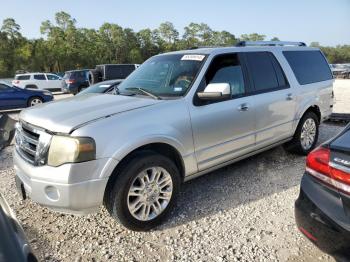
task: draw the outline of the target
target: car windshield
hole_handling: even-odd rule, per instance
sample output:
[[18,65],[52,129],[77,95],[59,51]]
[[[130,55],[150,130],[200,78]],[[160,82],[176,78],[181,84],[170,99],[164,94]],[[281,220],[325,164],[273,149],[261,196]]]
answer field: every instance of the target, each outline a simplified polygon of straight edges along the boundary
[[188,55],[182,54],[176,54],[172,55],[164,55],[153,57],[146,61],[125,80],[118,86],[118,88],[121,94],[126,93],[134,93],[145,95],[145,91],[156,96],[173,96],[177,97],[185,94],[192,84],[204,60],[205,55],[195,54]]
[[112,88],[117,86],[121,83],[119,82],[107,82],[105,83],[101,82],[103,83],[98,83],[94,85],[90,86],[77,94],[79,95],[93,93],[104,93]]

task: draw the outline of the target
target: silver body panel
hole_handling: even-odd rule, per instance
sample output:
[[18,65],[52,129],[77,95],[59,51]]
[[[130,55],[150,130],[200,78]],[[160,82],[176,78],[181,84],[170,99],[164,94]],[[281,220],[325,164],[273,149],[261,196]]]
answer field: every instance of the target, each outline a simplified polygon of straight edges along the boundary
[[[57,133],[75,136],[90,136],[96,141],[96,160],[75,164],[65,164],[59,167],[41,166],[37,167],[26,162],[15,152],[14,163],[17,175],[21,180],[32,199],[41,204],[63,212],[86,213],[97,210],[102,201],[106,183],[119,162],[132,151],[142,146],[154,143],[164,143],[170,145],[181,155],[184,168],[184,177],[185,181],[285,142],[292,138],[300,118],[310,106],[316,106],[320,109],[322,121],[331,114],[333,80],[300,86],[282,53],[283,50],[315,50],[307,47],[262,47],[239,47],[191,50],[173,53],[200,53],[208,56],[192,87],[184,97],[171,100],[154,100],[150,98],[107,95],[86,95],[49,103],[22,111],[19,120],[44,129],[49,133]],[[280,64],[289,82],[290,88],[267,93],[253,95],[202,106],[195,106],[193,100],[198,86],[213,58],[219,54],[251,51],[267,51],[272,52]],[[47,186],[53,186],[60,191],[60,198],[57,202],[50,200],[45,192]],[[249,106],[247,111],[237,110],[242,103]]]

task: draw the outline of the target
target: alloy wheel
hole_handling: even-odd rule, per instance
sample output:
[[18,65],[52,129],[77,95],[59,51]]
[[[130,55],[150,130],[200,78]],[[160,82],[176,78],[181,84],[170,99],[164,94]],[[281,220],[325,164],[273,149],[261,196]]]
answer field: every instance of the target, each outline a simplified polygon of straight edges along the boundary
[[132,183],[128,193],[127,200],[127,204],[130,214],[135,218],[141,221],[148,221],[153,219],[160,215],[164,211],[168,205],[171,199],[173,190],[173,183],[172,178],[168,171],[161,167],[157,166],[148,168],[139,173]]
[[315,140],[317,128],[314,119],[310,118],[308,118],[304,123],[302,127],[300,139],[302,139],[300,141],[303,149],[305,150],[309,150],[312,146]]

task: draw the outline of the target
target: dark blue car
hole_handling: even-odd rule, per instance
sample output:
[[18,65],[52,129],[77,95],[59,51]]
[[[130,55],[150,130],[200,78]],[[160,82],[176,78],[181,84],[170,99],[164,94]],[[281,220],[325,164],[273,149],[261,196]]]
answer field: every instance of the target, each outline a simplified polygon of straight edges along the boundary
[[43,90],[25,89],[10,85],[4,82],[0,82],[0,110],[5,110],[12,109],[29,107],[46,102],[53,101],[53,96],[50,91]]

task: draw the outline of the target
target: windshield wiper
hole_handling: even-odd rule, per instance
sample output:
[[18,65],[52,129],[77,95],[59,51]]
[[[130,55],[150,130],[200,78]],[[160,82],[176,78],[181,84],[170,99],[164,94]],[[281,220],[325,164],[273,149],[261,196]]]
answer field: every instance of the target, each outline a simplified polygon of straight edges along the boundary
[[132,87],[128,88],[125,88],[125,90],[136,90],[142,92],[143,94],[147,94],[146,95],[158,100],[159,100],[163,99],[161,97],[154,94],[148,91],[143,88],[139,87]]
[[119,89],[117,85],[116,85],[112,87],[114,88],[113,89],[112,94],[116,95],[120,95],[120,93]]

